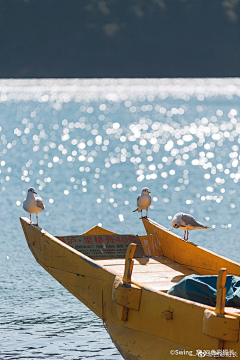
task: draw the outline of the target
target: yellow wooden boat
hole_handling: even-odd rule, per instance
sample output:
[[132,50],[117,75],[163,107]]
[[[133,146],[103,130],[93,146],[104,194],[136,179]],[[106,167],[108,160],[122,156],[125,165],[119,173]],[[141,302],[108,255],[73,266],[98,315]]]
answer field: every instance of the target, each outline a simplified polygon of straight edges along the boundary
[[[240,265],[192,243],[186,242],[167,229],[148,218],[142,219],[147,234],[142,236],[120,235],[97,226],[80,235],[74,236],[53,236],[37,226],[31,224],[27,218],[21,218],[21,223],[30,249],[38,263],[68,290],[98,316],[102,319],[103,323],[116,347],[125,359],[159,360],[170,359],[174,355],[181,355],[181,359],[189,359],[190,354],[202,357],[212,354],[240,356],[239,330],[240,308],[225,307],[225,287],[226,273],[240,276]],[[180,280],[189,274],[218,275],[216,308],[208,306],[167,294],[168,290]]]

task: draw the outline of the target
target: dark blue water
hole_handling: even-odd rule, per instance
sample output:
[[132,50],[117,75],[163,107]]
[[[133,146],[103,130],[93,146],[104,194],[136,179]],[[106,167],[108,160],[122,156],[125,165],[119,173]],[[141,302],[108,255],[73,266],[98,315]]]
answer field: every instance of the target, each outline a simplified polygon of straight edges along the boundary
[[193,214],[199,221],[213,227],[216,231],[192,231],[189,236],[191,241],[236,261],[240,262],[239,229],[239,217],[240,201],[239,190],[240,168],[239,164],[240,124],[240,79],[205,79],[85,80],[0,80],[0,221],[1,229],[0,276],[1,296],[0,319],[0,359],[108,359],[121,360],[120,356],[111,341],[100,320],[70,294],[36,263],[27,246],[19,221],[19,216],[28,216],[21,207],[29,186],[33,186],[44,201],[47,209],[39,214],[39,225],[50,233],[59,235],[81,233],[98,224],[110,230],[122,233],[145,234],[144,228],[137,213],[132,212],[136,207],[136,199],[143,186],[149,186],[153,200],[148,216],[182,236],[183,230],[171,228],[171,220],[174,214],[180,211]]

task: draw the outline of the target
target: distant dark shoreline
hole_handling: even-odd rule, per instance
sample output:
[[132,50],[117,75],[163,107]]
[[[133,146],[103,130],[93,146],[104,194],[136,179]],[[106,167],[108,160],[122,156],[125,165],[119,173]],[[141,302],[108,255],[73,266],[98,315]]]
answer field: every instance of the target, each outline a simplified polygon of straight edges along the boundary
[[72,0],[1,0],[0,5],[0,78],[146,78],[179,78],[240,77],[240,1],[200,0],[154,0],[116,1],[90,0],[86,1]]

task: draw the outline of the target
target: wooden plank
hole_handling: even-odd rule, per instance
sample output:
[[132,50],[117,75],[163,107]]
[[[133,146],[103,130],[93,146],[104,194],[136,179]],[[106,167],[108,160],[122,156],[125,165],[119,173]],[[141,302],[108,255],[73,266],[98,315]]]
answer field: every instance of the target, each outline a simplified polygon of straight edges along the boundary
[[[227,274],[227,269],[225,268],[223,268],[219,270],[219,272],[217,280],[217,295],[215,312],[219,315],[223,315],[224,313],[225,304],[226,296],[226,290],[225,286]],[[224,345],[224,341],[222,337],[217,337],[219,338],[218,347],[219,349],[223,349]],[[218,325],[218,323],[215,324],[213,321],[213,328],[214,330],[214,326]],[[235,336],[232,334],[228,336]]]
[[[182,274],[189,275],[193,273],[194,272],[188,271],[178,271],[171,268],[162,267],[158,266],[150,266],[144,267],[140,265],[134,265],[134,273],[146,273],[148,274],[153,273],[151,274],[158,273],[163,275],[168,272],[169,276],[174,276],[174,274]],[[122,273],[124,269],[124,265],[117,265],[113,266],[103,266],[106,268]]]
[[[178,264],[172,260],[164,257],[158,257],[154,259],[138,258],[134,260],[132,276],[132,282],[139,284],[143,284],[144,286],[148,286],[156,290],[167,291],[175,284],[181,280],[186,276],[195,273],[195,272],[182,265]],[[123,276],[125,264],[123,260],[119,259],[112,259],[110,260],[98,260],[97,263],[107,269],[112,270],[117,273],[121,276]]]
[[[164,258],[166,259],[161,259],[161,263],[153,259],[149,259],[149,261],[145,262],[145,260],[142,264],[142,259],[134,259],[134,264],[133,268],[134,272],[168,272],[170,273],[175,272],[179,272],[187,275],[195,273],[197,273],[182,265],[178,264],[171,260]],[[117,270],[121,270],[124,266],[124,261],[120,259],[110,259],[106,260],[97,260],[97,263],[102,266],[111,268]]]
[[225,313],[230,315],[234,313],[234,315],[238,316],[240,319],[240,309],[238,308],[229,307],[225,307]]
[[226,290],[225,286],[227,274],[227,269],[225,268],[221,268],[223,269],[220,269],[217,280],[217,291],[216,308],[215,310],[216,314],[224,314],[225,303],[226,295]]
[[150,288],[154,290],[166,292],[171,288],[174,284],[170,282],[157,282],[159,283],[153,282],[144,282],[140,284],[142,285],[140,286]]
[[203,320],[203,333],[209,336],[216,338],[220,340],[219,347],[221,350],[224,341],[238,342],[239,336],[239,319],[232,316],[226,315],[221,315],[209,310],[205,310]]
[[134,253],[136,249],[136,244],[131,243],[128,247],[126,254],[125,261],[124,273],[123,278],[123,282],[129,283],[131,282],[131,278],[133,267],[133,260]]
[[102,227],[96,226],[94,226],[94,227],[85,232],[79,235],[102,235],[117,234],[117,233],[110,231]]
[[[119,259],[111,259],[107,258],[109,259],[100,259],[96,260],[98,263],[104,266],[109,266],[117,264],[122,265],[126,264],[123,258]],[[155,264],[159,264],[159,261],[156,260],[152,258],[142,257],[144,258],[138,258],[136,257],[132,260],[134,261],[134,265],[138,264],[142,265]]]
[[139,236],[141,242],[146,256],[161,256],[163,255],[163,251],[162,250],[161,245],[156,234],[148,234],[150,235]]
[[[172,260],[165,257],[161,257],[149,258],[145,257],[141,258],[136,257],[132,260],[134,261],[134,265],[145,265],[143,266],[155,265],[159,266],[160,265],[166,265],[173,268],[180,269],[187,269],[192,272],[196,273],[198,273],[192,270],[191,270],[187,267]],[[96,261],[101,265],[105,266],[124,265],[125,261],[122,259],[100,259]]]
[[135,243],[137,246],[135,253],[136,257],[145,257],[144,253],[139,237],[136,235],[120,235],[116,234],[100,235],[92,235],[87,234],[83,235],[57,236],[55,237],[71,247],[85,255],[93,259],[114,258],[125,258],[128,246],[132,243]]
[[[174,276],[175,273],[180,274],[178,273],[182,274],[181,273],[186,275],[195,274],[194,272],[188,269],[178,268],[173,268],[165,266],[158,266],[152,265],[154,266],[148,265],[150,266],[144,266],[135,264],[133,267],[134,274],[135,273],[163,273],[161,274],[167,273],[172,274],[169,276]],[[102,265],[110,269],[113,269],[118,272],[122,272],[122,269],[124,269],[124,265],[122,264],[120,265]]]
[[173,285],[177,283],[181,280],[187,275],[180,273],[179,273],[173,276],[169,276],[169,273],[166,273],[165,276],[161,274],[156,274],[150,273],[152,274],[146,273],[133,273],[132,276],[132,281],[137,283],[148,282],[148,281],[153,282],[171,281]]
[[[228,269],[228,274],[232,274],[240,277],[240,265],[237,263],[228,259],[218,255],[193,243],[184,241],[178,236],[159,224],[148,218],[143,218],[142,220],[146,230],[147,234],[157,234],[158,244],[161,248],[164,256],[184,265],[189,268],[203,275],[217,275],[219,270],[224,267]],[[152,254],[153,256],[156,254]],[[206,235],[207,237],[207,230]]]
[[112,300],[116,303],[125,307],[136,310],[138,311],[140,306],[141,292],[141,288],[132,284],[128,284],[124,282],[117,275],[116,277],[113,285],[112,294]]

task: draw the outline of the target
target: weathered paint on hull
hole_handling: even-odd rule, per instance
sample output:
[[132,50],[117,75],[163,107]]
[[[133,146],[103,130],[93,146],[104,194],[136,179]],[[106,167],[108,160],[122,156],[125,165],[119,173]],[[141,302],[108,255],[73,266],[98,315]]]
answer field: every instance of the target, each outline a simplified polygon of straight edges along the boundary
[[[170,351],[182,348],[188,350],[204,349],[205,350],[218,349],[219,339],[214,336],[216,328],[211,329],[212,336],[204,335],[203,326],[204,310],[209,309],[214,312],[214,308],[171,296],[165,293],[137,284],[141,289],[140,305],[138,311],[129,307],[127,321],[122,321],[120,316],[123,310],[123,306],[116,303],[112,299],[114,281],[119,274],[110,271],[99,265],[93,260],[73,249],[37,226],[30,225],[28,219],[20,218],[29,247],[38,263],[68,290],[101,318],[106,325],[113,341],[125,359],[139,359],[148,360],[167,359],[171,358]],[[239,337],[239,328],[237,328],[237,341],[224,341],[224,348],[236,351],[240,354]],[[240,312],[231,313],[235,320],[239,325]],[[240,272],[239,264],[229,264],[233,267],[234,273]],[[187,245],[180,239],[176,238],[182,246]],[[224,261],[220,257],[219,266]],[[190,359],[188,355],[180,357]],[[156,233],[159,231],[153,229]],[[182,248],[183,253],[185,248]]]
[[[113,342],[125,360],[138,360],[142,359],[147,360],[167,360],[171,358],[170,351],[177,349],[181,349],[182,345],[172,341],[167,340],[163,338],[138,331],[138,330],[129,329],[119,325],[112,323],[107,322],[106,325],[110,336]],[[185,351],[191,352],[191,350],[194,355],[196,353],[195,349],[192,349],[186,346],[184,346]],[[189,359],[189,355],[181,355],[181,359]]]
[[[227,267],[229,274],[240,276],[240,268],[239,264],[226,258],[222,257],[193,243],[183,241],[182,238],[174,234],[170,231],[164,227],[155,222],[150,219],[143,219],[143,223],[146,230],[147,234],[153,234],[156,236],[155,241],[160,248],[164,256],[177,262],[184,265],[200,274],[209,275],[218,274],[219,270],[223,267]],[[151,256],[156,256],[154,249],[151,253]],[[207,235],[207,229],[206,232]]]

